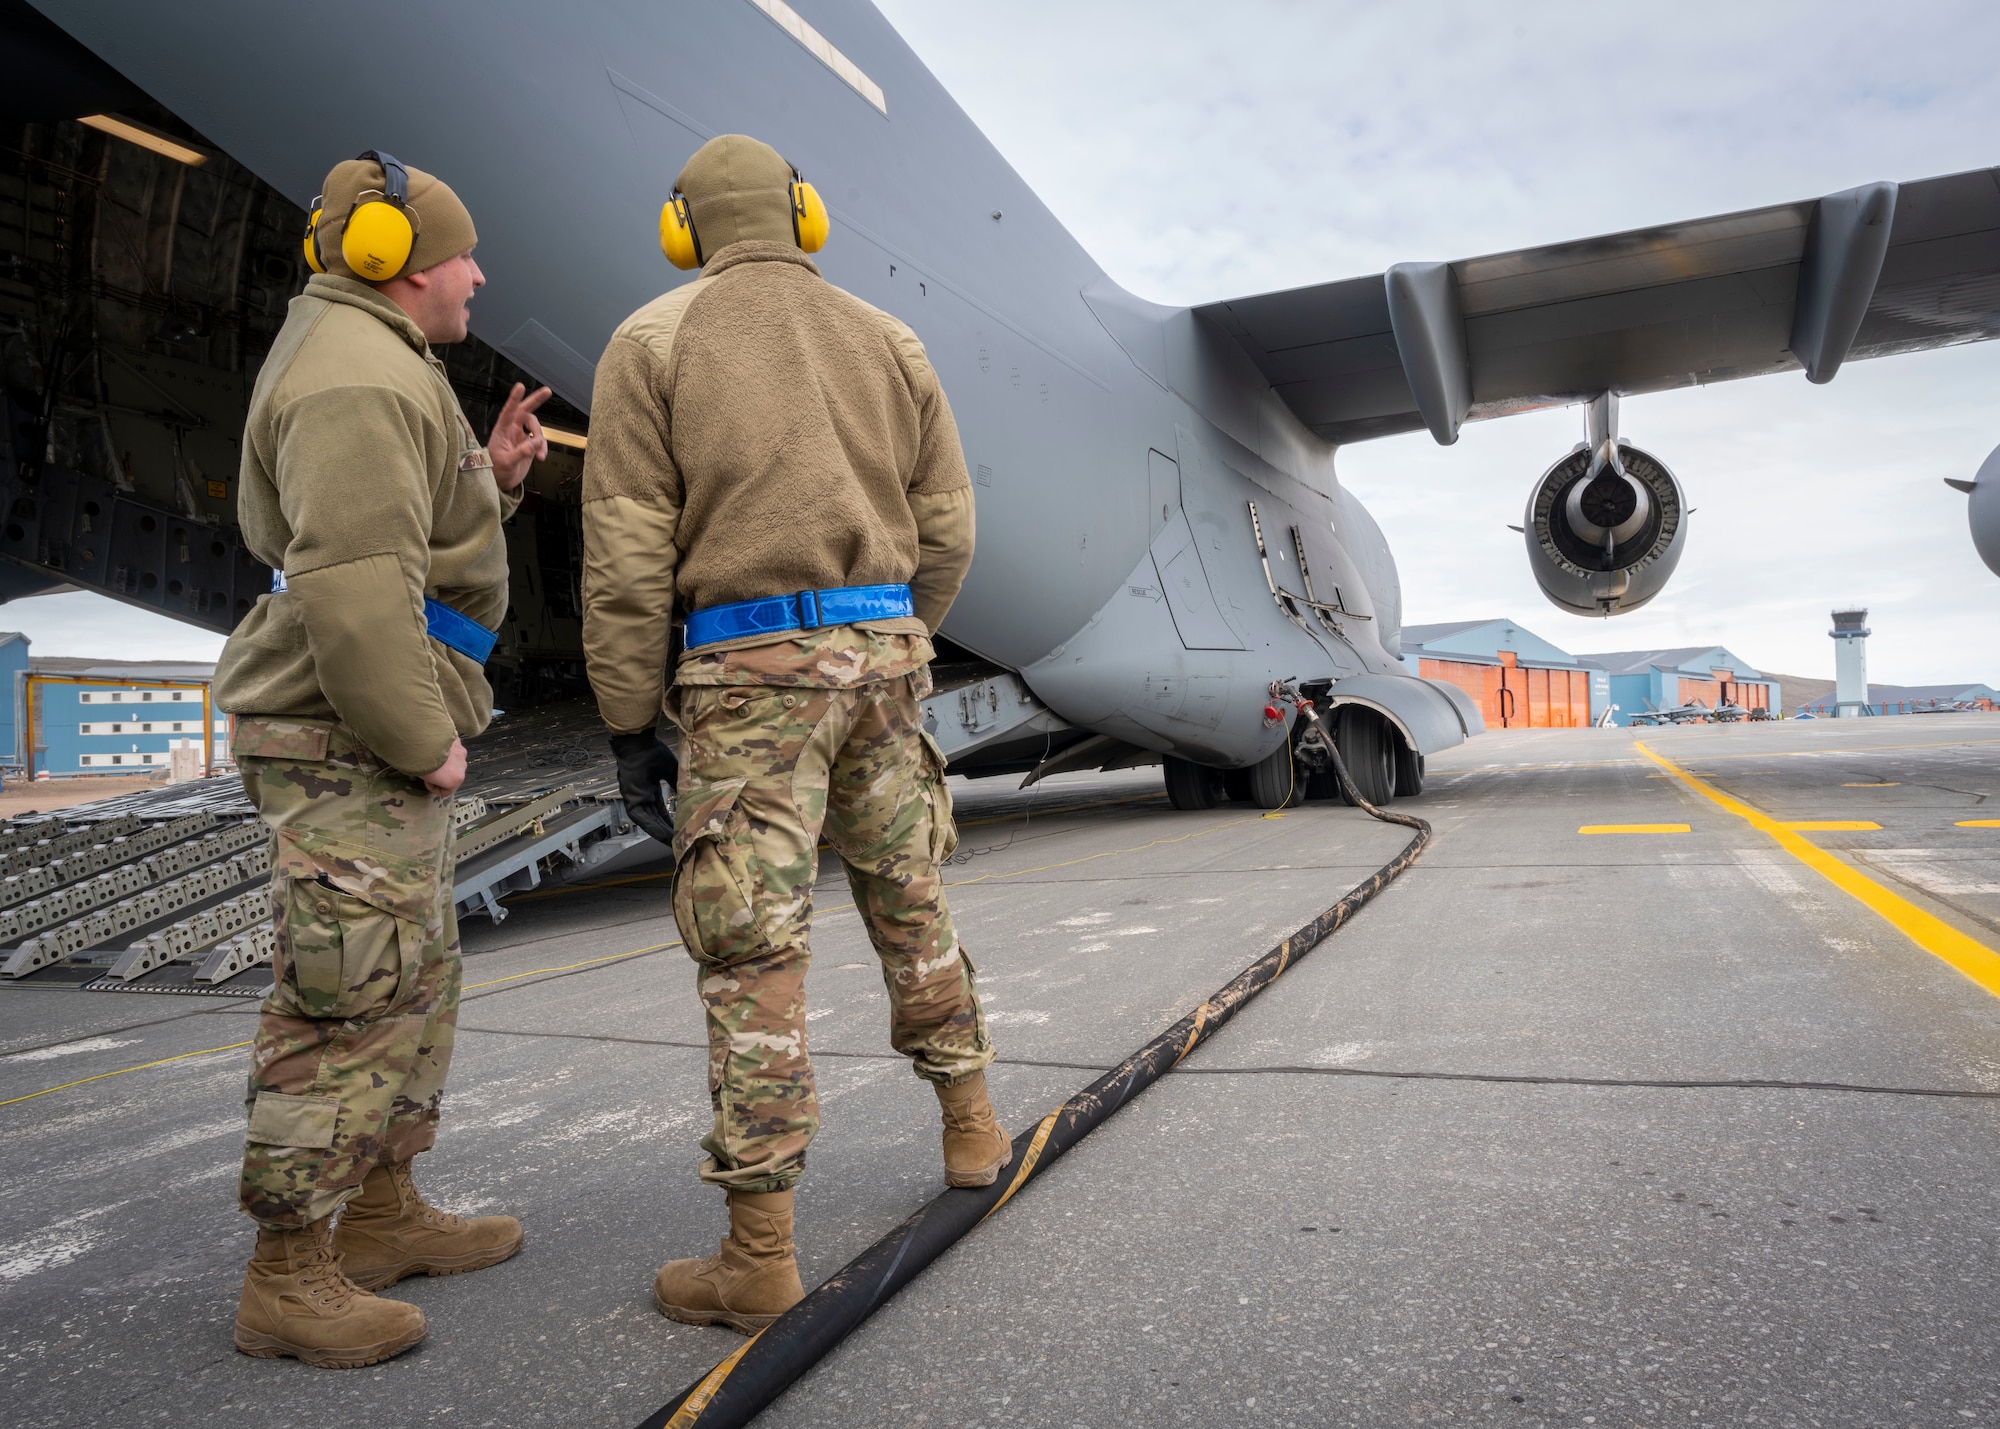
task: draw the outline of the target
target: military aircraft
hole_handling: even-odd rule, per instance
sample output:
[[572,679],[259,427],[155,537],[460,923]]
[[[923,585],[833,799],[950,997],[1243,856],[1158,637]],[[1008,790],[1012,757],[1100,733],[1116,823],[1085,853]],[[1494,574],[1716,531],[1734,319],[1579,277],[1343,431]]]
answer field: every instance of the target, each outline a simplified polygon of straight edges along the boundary
[[[356,0],[334,13],[228,0],[194,6],[125,0],[5,0],[9,89],[50,93],[37,122],[97,115],[83,140],[38,132],[25,177],[61,200],[69,247],[22,219],[31,275],[65,262],[89,300],[40,308],[43,383],[14,398],[0,550],[24,589],[67,581],[226,631],[266,586],[231,527],[229,419],[299,273],[295,225],[331,162],[375,146],[447,177],[478,218],[487,288],[453,373],[475,400],[520,370],[555,387],[584,433],[596,353],[626,313],[680,280],[656,247],[658,212],[685,157],[714,133],[747,132],[771,142],[817,185],[832,209],[834,235],[817,259],[829,279],[909,322],[926,343],[954,406],[976,486],[979,556],[944,629],[929,720],[958,773],[1028,775],[1163,762],[1168,793],[1183,808],[1241,796],[1269,808],[1328,786],[1274,682],[1293,679],[1330,711],[1359,791],[1373,802],[1421,790],[1425,757],[1483,727],[1467,695],[1404,668],[1397,569],[1379,528],[1336,475],[1342,445],[1422,428],[1449,445],[1464,424],[1563,403],[1583,406],[1585,439],[1531,482],[1522,525],[1526,558],[1553,603],[1607,617],[1640,607],[1665,585],[1687,541],[1687,497],[1666,462],[1619,437],[1620,397],[1785,371],[1826,383],[1849,361],[1989,338],[2000,321],[2000,169],[1860,188],[1728,215],[1177,308],[1145,302],[1112,282],[988,142],[878,12],[861,0],[595,0],[552,12],[522,0],[463,7]],[[574,453],[515,524],[516,604],[494,660],[503,680],[576,690]],[[144,174],[94,146],[120,104],[207,166]],[[1972,494],[1973,520],[1993,522],[1991,463]]]
[[1645,700],[1646,708],[1645,712],[1635,712],[1630,718],[1631,725],[1653,727],[1698,722],[1707,722],[1711,717],[1712,712],[1698,700],[1663,709],[1654,705],[1650,700]]

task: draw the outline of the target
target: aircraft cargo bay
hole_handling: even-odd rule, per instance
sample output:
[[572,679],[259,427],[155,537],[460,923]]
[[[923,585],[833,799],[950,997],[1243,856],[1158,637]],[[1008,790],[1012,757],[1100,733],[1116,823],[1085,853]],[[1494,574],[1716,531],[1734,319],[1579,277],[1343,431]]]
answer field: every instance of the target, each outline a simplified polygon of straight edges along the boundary
[[[1498,731],[1433,759],[1417,811],[1437,829],[1422,859],[1192,1056],[960,1243],[766,1411],[767,1425],[1008,1424],[1982,1424],[2000,1412],[1993,1336],[2000,940],[2000,715],[1659,728]],[[665,1321],[646,1299],[647,1266],[712,1245],[722,1217],[692,1175],[705,1044],[661,874],[640,869],[514,895],[505,922],[467,919],[457,1072],[430,1172],[434,1196],[461,1212],[496,1197],[524,1218],[526,1249],[482,1278],[406,1281],[433,1328],[422,1350],[362,1372],[312,1380],[322,1413],[379,1423],[636,1425],[743,1340]],[[295,1397],[297,1368],[228,1350],[230,1298],[253,1228],[232,1206],[251,999],[105,996],[36,975],[0,988],[0,1100],[9,1145],[0,1210],[0,1303],[11,1423],[235,1424],[259,1396]],[[963,839],[948,875],[962,935],[990,992],[996,1106],[1015,1132],[1110,1066],[1397,852],[1405,835],[1336,802],[1172,810],[1154,769],[954,783]],[[925,1090],[880,1042],[885,998],[832,858],[818,888],[812,1034],[826,1116],[800,1207],[806,1283],[824,1279],[940,1191]]]

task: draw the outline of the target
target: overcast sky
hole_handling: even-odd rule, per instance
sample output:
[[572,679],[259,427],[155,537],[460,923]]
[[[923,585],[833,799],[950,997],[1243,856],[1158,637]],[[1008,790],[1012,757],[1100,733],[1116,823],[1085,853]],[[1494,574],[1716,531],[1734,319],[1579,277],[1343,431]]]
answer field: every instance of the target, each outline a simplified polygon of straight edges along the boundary
[[[1398,260],[1452,259],[1807,197],[1878,179],[1906,180],[2000,164],[2000,5],[1901,3],[1459,4],[1092,3],[1088,0],[877,0],[892,22],[1004,154],[1117,281],[1153,301],[1190,304],[1379,271]],[[1830,606],[1857,599],[1871,608],[1870,675],[1880,681],[2000,680],[2000,581],[1976,559],[1961,497],[1941,477],[1969,477],[2000,438],[2000,343],[1849,366],[1826,388],[1792,374],[1627,401],[1620,429],[1676,470],[1694,507],[1685,557],[1669,589],[1644,610],[1606,623],[1562,614],[1540,595],[1515,532],[1533,480],[1584,435],[1581,408],[1472,424],[1450,449],[1422,433],[1345,448],[1339,470],[1384,527],[1400,565],[1407,623],[1507,615],[1573,652],[1719,643],[1763,668],[1831,678]]]
[[[1119,283],[1156,302],[1193,303],[1379,271],[1393,261],[1458,258],[1816,195],[1877,179],[1913,179],[2000,163],[2000,5],[1909,3],[1462,4],[1092,3],[1088,0],[882,0],[885,13],[1016,168]],[[1969,476],[2000,439],[2000,342],[1849,366],[1826,388],[1795,374],[1638,398],[1623,405],[1622,432],[1672,465],[1695,507],[1686,554],[1670,588],[1643,611],[1605,623],[1562,614],[1540,596],[1515,533],[1531,482],[1584,434],[1580,408],[1472,424],[1449,450],[1420,433],[1344,449],[1339,469],[1384,526],[1401,569],[1407,623],[1506,615],[1574,652],[1720,643],[1764,669],[1831,678],[1830,606],[1855,599],[1871,608],[1870,672],[1879,681],[2000,680],[2000,582],[1972,552],[1962,498],[1940,479]],[[220,640],[90,595],[14,602],[3,622],[29,631],[38,653],[212,658]]]

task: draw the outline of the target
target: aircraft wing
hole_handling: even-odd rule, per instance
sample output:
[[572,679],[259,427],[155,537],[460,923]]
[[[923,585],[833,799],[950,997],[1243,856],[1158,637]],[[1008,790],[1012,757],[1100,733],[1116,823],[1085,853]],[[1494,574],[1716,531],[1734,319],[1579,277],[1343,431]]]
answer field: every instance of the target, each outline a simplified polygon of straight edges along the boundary
[[1828,381],[1843,361],[1971,342],[2000,336],[2000,168],[1899,184],[1882,183],[1810,200],[1445,264],[1399,264],[1382,274],[1221,302],[1196,308],[1234,336],[1296,415],[1320,436],[1339,444],[1428,427],[1440,443],[1455,441],[1459,423],[1589,399],[1605,391],[1629,395],[1804,367],[1812,381]]

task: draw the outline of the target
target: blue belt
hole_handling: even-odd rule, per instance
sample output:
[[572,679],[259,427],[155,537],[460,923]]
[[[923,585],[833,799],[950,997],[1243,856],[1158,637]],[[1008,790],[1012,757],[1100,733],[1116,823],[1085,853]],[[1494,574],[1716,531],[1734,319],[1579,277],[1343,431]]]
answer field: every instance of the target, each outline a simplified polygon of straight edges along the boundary
[[742,637],[912,616],[914,612],[913,598],[907,583],[818,590],[720,605],[691,613],[685,621],[685,648],[689,650]]
[[[488,661],[497,642],[498,632],[487,628],[456,610],[434,599],[425,598],[427,632],[430,637],[482,665]],[[283,570],[274,570],[271,587],[273,594],[288,591],[288,583]]]
[[487,628],[458,611],[433,599],[425,598],[425,610],[428,634],[434,639],[481,665],[486,663],[496,645],[498,632]]

